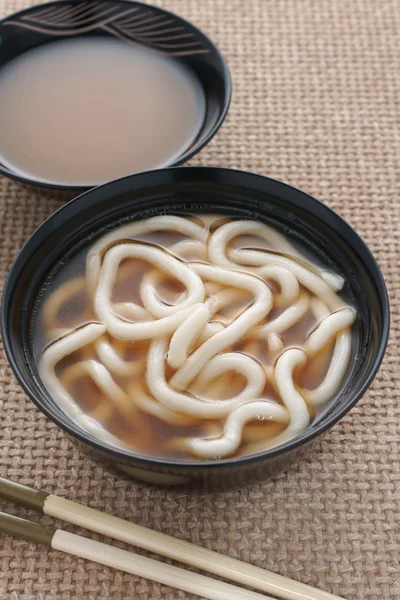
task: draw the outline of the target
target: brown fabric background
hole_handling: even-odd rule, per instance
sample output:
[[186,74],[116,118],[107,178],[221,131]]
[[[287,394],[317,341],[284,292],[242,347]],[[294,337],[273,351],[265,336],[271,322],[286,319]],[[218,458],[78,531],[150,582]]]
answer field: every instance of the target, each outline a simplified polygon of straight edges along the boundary
[[[297,579],[353,600],[394,600],[400,597],[399,543],[400,471],[400,408],[399,404],[400,298],[399,232],[400,226],[399,174],[400,134],[400,5],[398,0],[162,0],[156,4],[180,13],[205,30],[217,43],[227,57],[233,76],[233,100],[228,119],[218,135],[191,164],[228,166],[259,172],[296,185],[330,205],[354,226],[374,251],[388,284],[392,306],[392,335],[385,361],[368,395],[316,448],[310,458],[274,480],[235,491],[207,494],[144,488],[109,475],[77,452],[63,434],[32,405],[17,385],[3,356],[0,360],[0,475],[58,494]],[[190,598],[184,594],[84,561],[6,537],[0,537],[0,600],[113,600]],[[56,194],[31,191],[1,177],[0,182],[0,265],[2,281],[19,249],[39,223],[63,202]],[[0,11],[4,15],[30,4],[22,0],[0,0]],[[27,513],[9,505],[5,509],[22,515]]]

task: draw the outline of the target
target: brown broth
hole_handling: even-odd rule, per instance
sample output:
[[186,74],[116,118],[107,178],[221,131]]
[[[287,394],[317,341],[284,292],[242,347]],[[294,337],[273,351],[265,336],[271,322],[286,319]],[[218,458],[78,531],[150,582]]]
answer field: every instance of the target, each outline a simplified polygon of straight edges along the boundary
[[[105,415],[104,426],[133,450],[144,455],[175,459],[196,460],[175,446],[175,439],[187,436],[207,438],[219,437],[223,430],[225,419],[202,420],[193,418],[191,423],[184,425],[170,425],[138,409],[132,412],[132,419],[127,419],[116,411],[107,411],[108,400],[88,377],[81,377],[68,390],[84,410],[89,412],[99,409]],[[56,316],[53,330],[45,326],[43,319],[43,308],[51,294],[74,277],[83,276],[87,249],[77,254],[54,278],[45,295],[35,326],[35,354],[37,361],[45,348],[57,339],[59,328],[75,328],[97,320],[86,292],[73,297],[61,307]],[[143,261],[130,259],[121,263],[118,278],[113,291],[113,302],[133,301],[141,305],[138,289],[143,276],[155,267]],[[276,422],[260,421],[247,424],[244,428],[241,446],[233,456],[239,456],[261,451],[262,443],[284,430],[285,426]],[[240,392],[246,384],[243,376],[233,371],[220,376],[212,383],[214,390],[200,389],[195,380],[185,392],[189,395],[222,400],[227,399]],[[297,386],[312,389],[320,384],[328,370],[333,351],[334,344],[328,344],[304,368],[295,370],[294,379]],[[302,345],[317,324],[310,309],[297,324],[281,335],[285,349]],[[226,351],[235,351],[247,354],[266,367],[273,366],[280,355],[271,354],[262,340],[253,340],[250,344],[243,339]],[[149,341],[137,342],[124,342],[108,337],[122,358],[129,360],[148,353]],[[168,251],[171,245],[185,239],[182,235],[163,232],[156,232],[138,236],[135,240],[162,248]],[[251,304],[251,295],[244,291],[241,297],[231,307],[214,316],[212,320],[227,324],[228,319],[234,319]],[[93,344],[64,359],[57,365],[57,374],[61,380],[67,368],[78,360],[99,360]],[[166,304],[175,304],[184,291],[183,286],[172,279],[166,279],[158,289],[159,296]],[[136,377],[128,378],[112,374],[115,382],[125,390],[140,386],[149,395],[144,372]],[[268,379],[261,397],[282,403],[279,394]],[[274,306],[268,317],[271,321],[284,310],[286,306]],[[242,248],[250,245],[245,236],[241,236]],[[167,365],[166,372],[167,380],[175,372]],[[310,258],[310,252],[302,248],[302,255]],[[314,409],[309,407],[310,417],[314,418]],[[258,241],[252,236],[251,245]],[[260,240],[260,247],[265,247],[264,241]],[[302,293],[312,294],[303,288]],[[312,257],[314,264],[319,261]],[[234,242],[238,248],[238,240]]]
[[1,147],[0,162],[21,175],[45,182],[73,185],[94,185],[129,174],[163,166],[174,161],[188,148],[199,132],[205,116],[205,97],[200,83],[193,73],[179,62],[143,46],[111,38],[94,36],[87,38],[54,41],[23,53],[0,69],[0,131]]

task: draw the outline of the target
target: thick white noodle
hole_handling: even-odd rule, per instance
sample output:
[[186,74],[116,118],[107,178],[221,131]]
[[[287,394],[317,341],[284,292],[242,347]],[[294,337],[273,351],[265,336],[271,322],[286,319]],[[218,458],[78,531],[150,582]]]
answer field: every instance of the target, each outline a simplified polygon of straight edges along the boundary
[[333,291],[339,291],[343,288],[345,281],[343,277],[335,273],[329,271],[321,270],[320,273],[322,278],[326,281]]
[[[328,370],[323,380],[318,386],[311,390],[307,389],[302,389],[302,394],[310,406],[319,406],[331,399],[338,390],[348,367],[351,355],[352,341],[351,331],[346,329],[338,334],[336,338],[334,350]],[[318,298],[315,297],[310,300],[310,308],[314,316],[318,323],[330,315],[329,307]]]
[[287,423],[289,418],[288,411],[280,405],[270,400],[257,400],[243,405],[237,408],[230,413],[225,423],[223,433],[221,437],[216,439],[187,438],[180,440],[182,448],[200,458],[224,458],[234,453],[238,448],[242,440],[242,431],[246,423],[250,421],[259,419]]
[[234,303],[239,301],[243,302],[243,292],[247,293],[245,289],[231,288],[226,288],[220,291],[217,291],[209,296],[215,300],[213,305],[215,313],[225,308]]
[[[277,250],[281,253],[296,257],[298,253],[282,234],[265,224],[260,223],[256,221],[234,221],[225,224],[218,228],[211,237],[209,243],[209,256],[211,261],[218,265],[228,268],[232,268],[230,259],[227,254],[227,246],[232,239],[240,235],[249,234],[255,235],[262,238],[270,244],[273,250]],[[319,275],[328,285],[334,291],[338,291],[344,286],[344,279],[340,276],[334,273],[320,269],[313,264],[301,258],[307,269]]]
[[[156,289],[158,284],[164,278],[164,274],[158,270],[154,269],[144,275],[140,284],[140,296],[144,306],[151,314],[157,317],[162,317],[176,310],[177,305],[180,309],[182,306],[182,299],[177,303],[165,310],[166,304],[158,298]],[[243,301],[243,290],[238,289],[224,289],[220,291],[216,291],[209,296],[216,299],[213,305],[213,310],[209,313],[212,315],[232,303],[239,300]]]
[[134,384],[128,387],[128,394],[137,408],[143,412],[155,417],[164,422],[171,425],[181,426],[186,425],[192,425],[196,421],[192,417],[177,412],[158,402],[148,395],[143,389],[141,385]]
[[140,374],[145,369],[145,357],[141,356],[138,360],[126,360],[121,358],[110,342],[106,339],[101,338],[95,342],[95,349],[99,358],[105,367],[115,374],[125,377],[136,376]]
[[106,367],[97,361],[93,360],[85,360],[68,366],[62,374],[60,379],[66,388],[73,384],[76,380],[84,376],[89,376],[108,399],[116,410],[129,419],[136,413],[134,405],[127,395],[117,383],[113,379]]
[[184,365],[174,374],[171,380],[171,384],[183,390],[196,377],[211,358],[231,346],[244,337],[248,331],[266,317],[272,306],[272,293],[269,287],[261,280],[254,276],[204,264],[192,263],[191,267],[202,278],[224,283],[225,285],[240,288],[254,294],[254,301],[249,307],[221,332],[216,334],[199,347],[188,359]]
[[330,311],[326,304],[318,297],[311,297],[310,300],[310,309],[316,321],[318,322],[320,321],[330,314]]
[[[244,299],[243,294],[247,290],[234,288],[226,288],[221,291],[216,292],[209,297],[209,298],[213,300],[213,315],[231,307],[236,304],[236,308],[235,315],[229,314],[229,316],[217,316],[218,320],[226,325],[229,323],[246,309],[248,304]],[[252,301],[251,297],[249,301]]]
[[64,304],[74,296],[84,291],[86,287],[86,282],[85,277],[79,277],[68,281],[59,286],[55,291],[53,291],[44,304],[42,314],[43,324],[45,328],[55,327],[57,315],[62,305]]
[[225,268],[232,268],[232,262],[227,256],[227,247],[230,241],[236,237],[242,235],[252,235],[260,237],[266,241],[274,248],[282,252],[293,254],[297,254],[293,247],[281,233],[265,224],[256,221],[242,220],[237,221],[232,221],[225,224],[220,227],[211,235],[208,246],[210,262]]
[[[164,280],[165,282],[165,273],[156,269],[152,269],[145,273],[140,283],[139,292],[144,308],[155,318],[161,318],[170,314],[172,314],[182,307],[183,302],[188,299],[186,292],[180,294],[176,303],[170,305],[160,299],[157,290],[157,286]],[[187,303],[191,304],[190,299]]]
[[173,254],[180,258],[190,258],[192,261],[196,259],[207,260],[208,253],[206,244],[196,240],[187,239],[176,243],[168,248],[168,251]]
[[[134,303],[126,302],[112,304],[113,312],[118,314],[122,317],[131,321],[140,321],[153,320],[151,314],[144,308]],[[224,330],[224,324],[217,322],[210,322],[205,324],[205,325],[198,337],[198,341],[202,343],[220,331]],[[54,334],[53,339],[69,332],[69,329],[61,329],[57,330],[51,330]],[[182,321],[190,315],[190,311],[186,311],[184,316],[182,317]],[[197,304],[194,310],[198,307],[200,308],[204,304]]]
[[148,364],[146,378],[147,385],[152,395],[157,401],[171,409],[181,413],[204,419],[209,419],[225,417],[236,407],[243,403],[243,396],[241,395],[225,400],[212,400],[204,401],[177,391],[172,388],[167,382],[165,378],[165,357],[168,346],[167,339],[156,339],[151,342],[148,358]]
[[266,384],[266,375],[262,366],[254,359],[246,355],[239,353],[224,353],[213,357],[206,365],[197,378],[196,383],[202,386],[209,384],[212,380],[226,372],[233,371],[241,374],[246,378],[247,383],[243,391],[236,396],[236,401],[240,398],[242,403],[260,396]]
[[[184,321],[191,312],[194,307],[189,307],[176,313],[158,320],[150,321],[127,322],[122,320],[111,313],[103,312],[103,319],[107,327],[108,332],[118,339],[122,339],[134,341],[144,340],[170,334]],[[200,305],[193,305],[195,307]]]
[[206,304],[202,304],[197,306],[177,328],[171,339],[170,345],[167,358],[168,364],[176,370],[183,365],[188,358],[189,350],[196,339],[209,320],[211,313],[210,307]]
[[337,336],[334,350],[328,370],[322,382],[315,388],[311,390],[302,388],[301,392],[308,404],[315,406],[319,406],[331,399],[338,390],[349,364],[351,354],[352,342],[351,331],[345,330]]
[[134,321],[138,321],[153,320],[152,315],[143,307],[135,303],[131,302],[120,302],[112,304],[112,309],[113,313],[118,314],[122,317],[129,320]]
[[350,327],[354,322],[356,315],[354,310],[350,308],[345,308],[331,314],[322,320],[314,331],[310,335],[304,345],[304,351],[308,354],[315,354],[320,350],[341,331]]
[[100,273],[102,254],[113,244],[129,238],[146,233],[162,230],[166,230],[183,234],[193,238],[204,243],[207,239],[208,233],[206,229],[193,222],[188,219],[171,215],[159,215],[148,219],[136,221],[128,224],[117,227],[108,233],[102,236],[90,249],[87,255],[86,262],[86,277],[89,291],[94,292],[97,285]]
[[87,345],[93,342],[106,332],[106,327],[102,324],[89,324],[77,330],[46,348],[41,357],[38,364],[38,371],[42,382],[49,394],[59,407],[71,421],[75,423],[87,432],[102,441],[118,447],[127,447],[118,438],[110,433],[80,408],[74,399],[60,382],[55,372],[55,368],[58,362],[67,356]]
[[274,355],[280,352],[284,347],[284,343],[281,337],[276,333],[270,333],[267,338],[268,346],[270,353]]
[[[107,330],[117,338],[135,340],[146,339],[167,334],[175,330],[188,314],[184,309],[191,309],[194,304],[203,302],[205,293],[202,281],[198,275],[185,264],[156,248],[138,244],[127,243],[112,247],[105,255],[94,300],[94,308],[99,319],[107,326]],[[112,290],[116,279],[119,265],[123,259],[130,257],[139,258],[148,261],[166,271],[183,283],[187,289],[187,298],[178,305],[164,308],[167,315],[155,321],[131,323],[124,321],[113,313],[111,299]]]
[[321,277],[295,260],[291,258],[266,251],[241,250],[231,250],[228,255],[233,261],[234,268],[243,268],[242,264],[263,267],[267,264],[276,264],[286,267],[294,273],[300,283],[314,294],[323,300],[332,311],[347,306],[342,299],[334,292],[326,281]]
[[264,325],[256,327],[249,334],[258,338],[266,339],[272,332],[277,334],[285,332],[299,322],[301,318],[305,315],[309,307],[309,297],[305,294],[301,294],[296,302],[294,303],[285,310],[276,318]]
[[277,297],[278,302],[282,299],[287,303],[295,300],[299,294],[299,284],[297,279],[293,272],[283,266],[271,264],[263,267],[258,271],[258,275],[264,279],[271,279],[277,282],[281,289],[281,293]]
[[263,449],[272,448],[278,446],[299,435],[307,428],[310,422],[310,417],[306,403],[293,382],[293,371],[298,366],[304,365],[307,359],[306,354],[302,350],[295,348],[290,348],[283,353],[278,359],[275,371],[275,381],[281,398],[290,415],[290,421],[288,426],[282,433],[267,441]]
[[[154,269],[147,272],[143,277],[140,286],[140,294],[144,307],[156,318],[163,318],[194,304],[203,301],[205,293],[202,281],[187,265],[157,248],[133,243],[128,243],[111,248],[105,256],[100,277],[105,269],[112,269],[115,273],[114,282],[120,262],[124,259],[130,257],[139,258],[149,261],[163,271]],[[180,281],[187,291],[182,302],[170,306],[159,300],[156,290],[157,283],[164,277],[166,273]]]
[[197,338],[196,343],[201,344],[203,343],[216,334],[224,330],[225,326],[219,322],[208,322],[202,331]]

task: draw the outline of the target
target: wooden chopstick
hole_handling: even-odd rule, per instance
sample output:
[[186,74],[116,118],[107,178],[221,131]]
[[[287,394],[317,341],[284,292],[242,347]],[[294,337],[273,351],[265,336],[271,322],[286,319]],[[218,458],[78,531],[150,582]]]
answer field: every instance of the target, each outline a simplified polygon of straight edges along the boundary
[[0,497],[40,511],[46,514],[110,537],[172,559],[265,593],[274,595],[284,600],[344,600],[339,597],[277,574],[193,544],[96,510],[71,501],[0,478]]
[[270,597],[201,575],[145,557],[93,540],[58,529],[45,527],[27,520],[0,512],[0,531],[18,537],[44,544],[51,548],[132,574],[137,575],[168,586],[212,600],[274,600]]

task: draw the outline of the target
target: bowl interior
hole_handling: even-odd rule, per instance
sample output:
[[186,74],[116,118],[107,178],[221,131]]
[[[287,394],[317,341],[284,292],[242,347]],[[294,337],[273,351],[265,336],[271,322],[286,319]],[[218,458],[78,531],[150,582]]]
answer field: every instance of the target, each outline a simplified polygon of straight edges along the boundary
[[[274,454],[317,435],[333,424],[359,399],[374,377],[383,355],[387,339],[389,321],[386,289],[379,269],[372,255],[359,236],[337,215],[325,206],[302,192],[279,182],[243,172],[208,168],[177,168],[145,173],[121,179],[90,191],[66,205],[49,218],[28,241],[15,262],[6,285],[3,300],[3,330],[7,354],[19,380],[28,394],[44,412],[65,429],[77,437],[104,448],[104,445],[85,434],[65,417],[47,394],[38,378],[32,350],[32,324],[41,302],[42,294],[55,274],[70,257],[110,228],[133,219],[146,218],[159,213],[191,214],[202,212],[213,212],[259,220],[271,224],[308,246],[325,260],[337,266],[346,279],[343,295],[358,310],[353,347],[353,357],[348,373],[340,390],[305,432],[299,437],[280,448],[267,452]],[[243,461],[247,457],[216,462]],[[120,451],[125,456],[131,453]]]
[[[225,61],[218,49],[210,39],[193,25],[180,17],[167,11],[130,0],[103,0],[99,1],[73,0],[56,0],[58,1],[35,6],[9,16],[0,22],[0,68],[17,56],[38,46],[52,41],[85,36],[100,36],[117,38],[126,42],[144,45],[183,64],[196,75],[205,93],[206,109],[204,120],[200,130],[187,148],[175,159],[171,162],[170,166],[180,164],[188,159],[201,149],[218,130],[226,115],[229,106],[231,94],[231,83],[229,71]],[[9,176],[26,183],[59,189],[85,190],[88,186],[48,183],[24,176],[0,162],[0,173]]]

